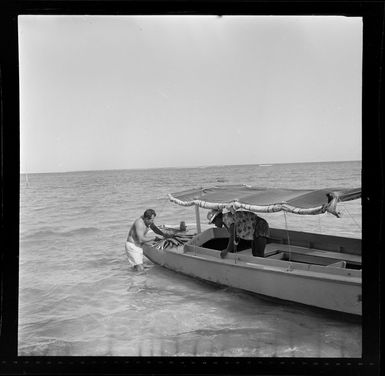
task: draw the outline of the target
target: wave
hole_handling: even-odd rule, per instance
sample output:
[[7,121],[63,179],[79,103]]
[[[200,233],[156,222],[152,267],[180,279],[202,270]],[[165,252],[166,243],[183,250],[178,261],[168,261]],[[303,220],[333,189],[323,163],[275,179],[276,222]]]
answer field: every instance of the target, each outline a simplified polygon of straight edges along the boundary
[[21,240],[37,240],[49,238],[62,237],[70,237],[80,235],[85,235],[95,233],[99,231],[99,229],[95,227],[82,227],[65,231],[46,230],[42,230],[32,231],[29,233],[21,236]]

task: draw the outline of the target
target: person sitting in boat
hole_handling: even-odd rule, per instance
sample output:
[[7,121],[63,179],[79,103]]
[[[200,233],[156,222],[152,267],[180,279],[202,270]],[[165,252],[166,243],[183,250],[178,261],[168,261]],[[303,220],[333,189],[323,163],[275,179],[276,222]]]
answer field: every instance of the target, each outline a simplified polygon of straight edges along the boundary
[[135,220],[130,229],[127,238],[125,246],[129,262],[133,267],[136,271],[143,271],[143,251],[142,247],[144,243],[152,242],[152,241],[156,240],[156,236],[151,235],[147,234],[150,229],[156,234],[160,235],[164,237],[168,237],[172,235],[167,231],[162,231],[155,225],[154,221],[156,214],[153,209],[147,209],[142,216]]
[[269,226],[266,220],[249,211],[239,211],[223,213],[221,210],[211,210],[208,215],[209,224],[213,223],[217,227],[225,227],[229,233],[229,241],[226,249],[222,250],[220,254],[222,258],[226,257],[228,252],[234,252],[235,248],[239,241],[238,239],[251,240],[252,246],[252,252],[253,256],[264,257],[264,252],[267,240],[270,235],[269,230]]

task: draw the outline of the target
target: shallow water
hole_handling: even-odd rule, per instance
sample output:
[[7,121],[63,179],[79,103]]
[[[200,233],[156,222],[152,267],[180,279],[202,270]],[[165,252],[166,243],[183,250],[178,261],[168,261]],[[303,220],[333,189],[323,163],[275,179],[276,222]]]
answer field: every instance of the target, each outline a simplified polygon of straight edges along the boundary
[[[175,356],[340,357],[361,357],[361,323],[343,316],[288,303],[272,301],[233,289],[211,285],[148,263],[145,273],[138,275],[129,268],[124,249],[124,243],[130,224],[150,206],[157,211],[156,224],[178,224],[182,219],[189,225],[195,221],[194,209],[176,206],[168,201],[167,194],[191,187],[219,184],[216,180],[270,187],[308,188],[360,186],[361,162],[339,162],[331,163],[276,165],[270,167],[250,166],[223,166],[204,168],[104,171],[28,175],[28,183],[22,174],[20,190],[19,355],[104,355],[125,356],[152,355]],[[361,206],[359,200],[342,205],[342,218],[338,219],[328,214],[312,217],[277,214],[265,215],[271,226],[361,238]],[[206,213],[201,210],[202,221]]]

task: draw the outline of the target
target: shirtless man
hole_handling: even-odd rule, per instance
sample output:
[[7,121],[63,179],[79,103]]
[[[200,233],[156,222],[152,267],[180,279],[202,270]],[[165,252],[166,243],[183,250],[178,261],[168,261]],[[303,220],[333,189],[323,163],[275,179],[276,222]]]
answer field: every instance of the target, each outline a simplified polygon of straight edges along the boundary
[[142,216],[135,220],[129,231],[125,247],[128,256],[129,262],[134,268],[135,270],[140,271],[144,271],[143,262],[143,251],[142,247],[144,243],[153,242],[156,238],[155,236],[147,234],[150,228],[155,233],[164,237],[170,236],[169,234],[162,231],[154,224],[154,219],[156,215],[155,211],[152,209],[147,209]]

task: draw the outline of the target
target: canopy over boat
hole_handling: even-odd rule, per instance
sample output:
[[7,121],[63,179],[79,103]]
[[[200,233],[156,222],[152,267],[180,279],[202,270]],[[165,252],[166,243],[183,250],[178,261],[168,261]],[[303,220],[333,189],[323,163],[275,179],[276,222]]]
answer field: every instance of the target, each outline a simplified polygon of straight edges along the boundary
[[329,212],[338,217],[337,206],[338,202],[350,201],[361,197],[361,188],[350,189],[328,188],[318,190],[308,189],[302,189],[260,188],[247,185],[222,185],[206,188],[200,188],[169,194],[170,201],[182,206],[190,206],[195,205],[202,208],[213,209],[229,209],[237,210],[241,209],[261,213],[270,213],[282,211],[303,215],[315,215]]

